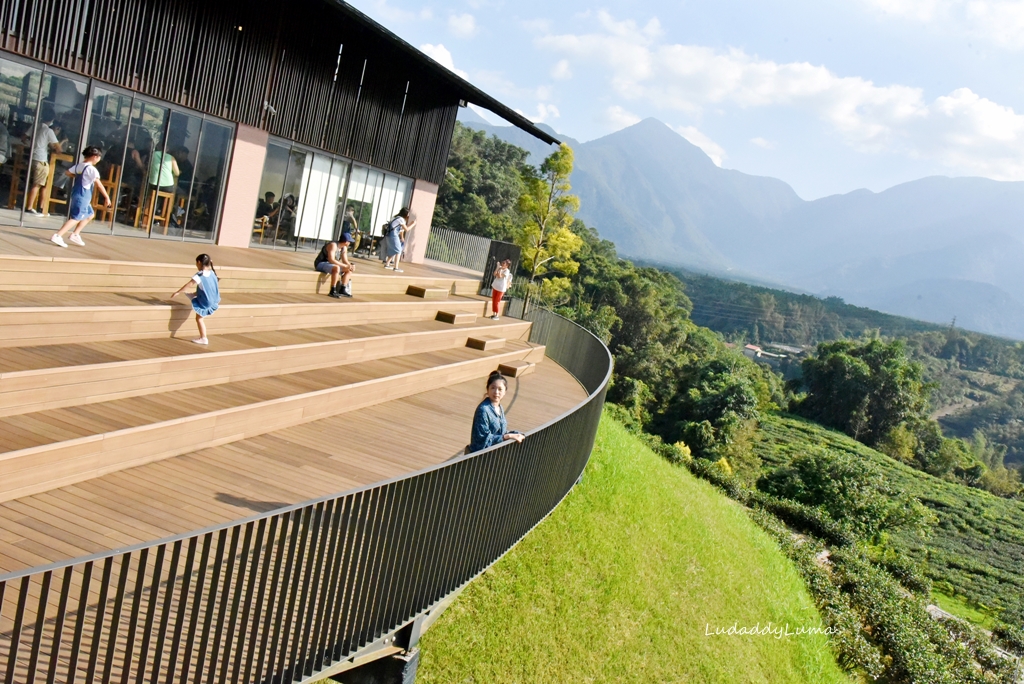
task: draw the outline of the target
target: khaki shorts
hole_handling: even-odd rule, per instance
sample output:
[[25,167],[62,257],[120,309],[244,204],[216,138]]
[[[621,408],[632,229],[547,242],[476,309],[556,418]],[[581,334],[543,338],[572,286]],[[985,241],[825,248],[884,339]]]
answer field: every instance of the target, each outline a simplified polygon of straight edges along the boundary
[[45,186],[49,175],[49,166],[47,162],[33,161],[31,165],[30,181],[29,186]]

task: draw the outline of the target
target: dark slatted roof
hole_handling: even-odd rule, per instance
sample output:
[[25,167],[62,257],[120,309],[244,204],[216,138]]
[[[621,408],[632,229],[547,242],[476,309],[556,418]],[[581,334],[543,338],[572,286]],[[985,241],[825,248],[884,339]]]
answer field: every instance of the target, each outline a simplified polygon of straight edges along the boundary
[[539,139],[550,144],[561,144],[559,140],[539,128],[524,116],[498,101],[464,79],[455,74],[360,11],[343,0],[325,0],[331,5],[362,26],[369,31],[379,36],[407,54],[411,58],[425,67],[435,76],[451,85],[465,101],[485,108]]

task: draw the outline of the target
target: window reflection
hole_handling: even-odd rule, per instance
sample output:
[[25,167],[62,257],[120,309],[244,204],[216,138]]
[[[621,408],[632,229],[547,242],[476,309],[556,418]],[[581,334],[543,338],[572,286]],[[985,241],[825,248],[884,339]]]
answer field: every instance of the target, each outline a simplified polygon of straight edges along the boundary
[[[100,181],[111,198],[115,198],[120,180],[132,107],[132,97],[94,87],[90,117],[88,124],[85,145],[98,147],[104,154],[97,166],[100,176]],[[96,213],[94,221],[88,225],[86,230],[92,232],[110,232],[114,209],[108,208],[97,202],[94,206]]]
[[30,154],[42,71],[0,59],[0,155],[3,159],[0,174],[0,196],[8,197],[3,212],[7,220],[19,221],[28,177]]
[[[170,113],[168,109],[151,103],[136,100],[132,109],[132,114],[126,137],[119,148],[114,150],[114,158],[120,151],[122,160],[121,181],[115,208],[114,234],[135,235],[148,232],[148,218],[145,204],[149,187],[153,181],[171,180],[169,185],[173,185],[173,170],[171,161],[163,159],[162,148],[164,130],[168,123]],[[161,152],[160,156],[154,157],[154,152]]]
[[181,171],[179,178],[179,188],[184,188],[186,173],[191,184],[191,194],[188,204],[185,228],[185,238],[212,239],[219,215],[223,187],[232,135],[232,128],[206,120],[203,125],[199,150],[194,166],[187,162],[192,158],[188,148],[179,148],[179,167]]
[[182,238],[187,211],[186,206],[190,179],[186,181],[185,190],[181,191],[182,177],[187,173],[189,179],[194,175],[194,165],[192,161],[192,150],[197,149],[203,121],[200,117],[171,111],[167,128],[155,142],[154,150],[149,161],[148,183],[142,219],[142,227],[149,229],[153,236]]
[[82,120],[87,88],[86,83],[50,74],[43,74],[39,124],[36,128],[36,136],[33,143],[32,164],[35,188],[29,188],[29,202],[42,216],[28,212],[25,217],[26,225],[55,228],[62,222],[68,211],[68,198],[71,187],[65,172],[75,161],[81,137]]
[[287,172],[289,153],[288,147],[270,143],[267,149],[254,219],[254,227],[250,244],[275,246],[285,176]]

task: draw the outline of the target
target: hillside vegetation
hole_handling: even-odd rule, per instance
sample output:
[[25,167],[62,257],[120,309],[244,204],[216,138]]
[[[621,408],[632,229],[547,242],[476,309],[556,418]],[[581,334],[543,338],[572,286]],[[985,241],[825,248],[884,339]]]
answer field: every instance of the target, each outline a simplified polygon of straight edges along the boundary
[[772,540],[749,519],[745,511],[709,485],[655,455],[606,415],[601,423],[594,452],[582,482],[552,515],[489,571],[473,582],[423,639],[419,682],[464,682],[799,682],[820,683],[849,681],[835,663],[824,634],[813,634],[780,638],[769,636],[705,636],[705,627],[788,625],[793,629],[823,625],[798,573]]
[[[934,581],[937,592],[965,599],[967,604],[990,616],[998,616],[1015,624],[1024,624],[1024,502],[1002,499],[990,494],[937,478],[905,465],[846,436],[801,419],[782,416],[764,417],[754,449],[768,469],[785,466],[796,456],[824,447],[839,453],[849,454],[878,468],[894,488],[917,499],[933,513],[922,533],[904,531],[891,536],[891,543],[919,563],[922,571]],[[968,618],[977,618],[953,605],[949,609]]]
[[[694,322],[718,332],[737,343],[798,345],[808,347],[835,340],[879,336],[886,340],[903,339],[910,359],[921,364],[924,380],[929,384],[929,412],[938,419],[948,435],[976,441],[979,435],[996,451],[986,458],[988,465],[1024,465],[1024,343],[895,316],[847,304],[837,297],[824,299],[677,270],[673,272],[683,281],[693,306],[691,317]],[[782,360],[779,370],[791,378],[800,374],[799,360]]]
[[[976,684],[1012,681],[1013,664],[994,650],[993,645],[1024,653],[1024,617],[1017,608],[1015,519],[1011,509],[973,508],[984,496],[964,484],[1012,497],[1022,493],[1017,471],[1002,467],[1003,450],[980,435],[970,441],[945,436],[928,411],[926,369],[907,354],[923,353],[936,361],[971,369],[989,357],[1011,369],[1021,350],[964,336],[957,330],[903,330],[920,343],[845,332],[861,338],[822,343],[810,358],[796,358],[790,368],[800,372],[787,383],[770,365],[753,361],[713,331],[690,319],[695,306],[679,278],[661,269],[639,266],[619,257],[617,247],[573,215],[581,200],[571,194],[572,150],[564,145],[537,169],[522,166],[521,156],[480,133],[457,129],[449,173],[461,186],[438,194],[449,216],[466,220],[459,228],[514,241],[522,247],[519,293],[581,324],[605,341],[616,359],[608,396],[618,421],[662,457],[715,485],[741,505],[796,566],[830,634],[830,646],[844,670],[892,684]],[[921,472],[912,488],[864,452],[803,440],[787,429],[772,449],[765,447],[768,431],[780,410],[791,410],[835,428]],[[932,554],[940,556],[940,591],[946,603],[987,617],[993,636],[957,619],[934,620],[925,607],[931,599],[933,569],[928,566]],[[513,180],[518,172],[523,191],[513,208],[494,192],[494,179]],[[986,548],[994,540],[1003,540],[1003,560],[970,550]],[[942,503],[972,511],[961,518],[935,509]],[[932,545],[927,535],[936,525],[950,528]],[[792,449],[788,459],[774,460],[765,450],[783,452]],[[876,312],[863,311],[862,323],[880,319]],[[881,316],[894,333],[901,320]],[[629,568],[636,558],[615,558]]]

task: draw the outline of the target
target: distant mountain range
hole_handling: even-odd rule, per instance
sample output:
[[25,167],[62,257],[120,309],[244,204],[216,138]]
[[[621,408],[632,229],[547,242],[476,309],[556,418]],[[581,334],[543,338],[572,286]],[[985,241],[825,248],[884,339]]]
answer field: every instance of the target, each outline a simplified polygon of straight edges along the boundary
[[[880,193],[862,190],[805,202],[784,181],[717,167],[705,153],[655,118],[646,120],[607,136],[583,144],[560,135],[574,149],[576,162],[572,183],[582,202],[579,216],[616,244],[621,254],[632,258],[826,296],[841,296],[850,303],[938,323],[956,322],[963,328],[1024,340],[1024,183],[972,178],[931,177],[896,186]],[[537,163],[554,149],[514,127],[493,126],[473,115],[465,117],[465,125],[488,131],[531,152],[531,163]]]

